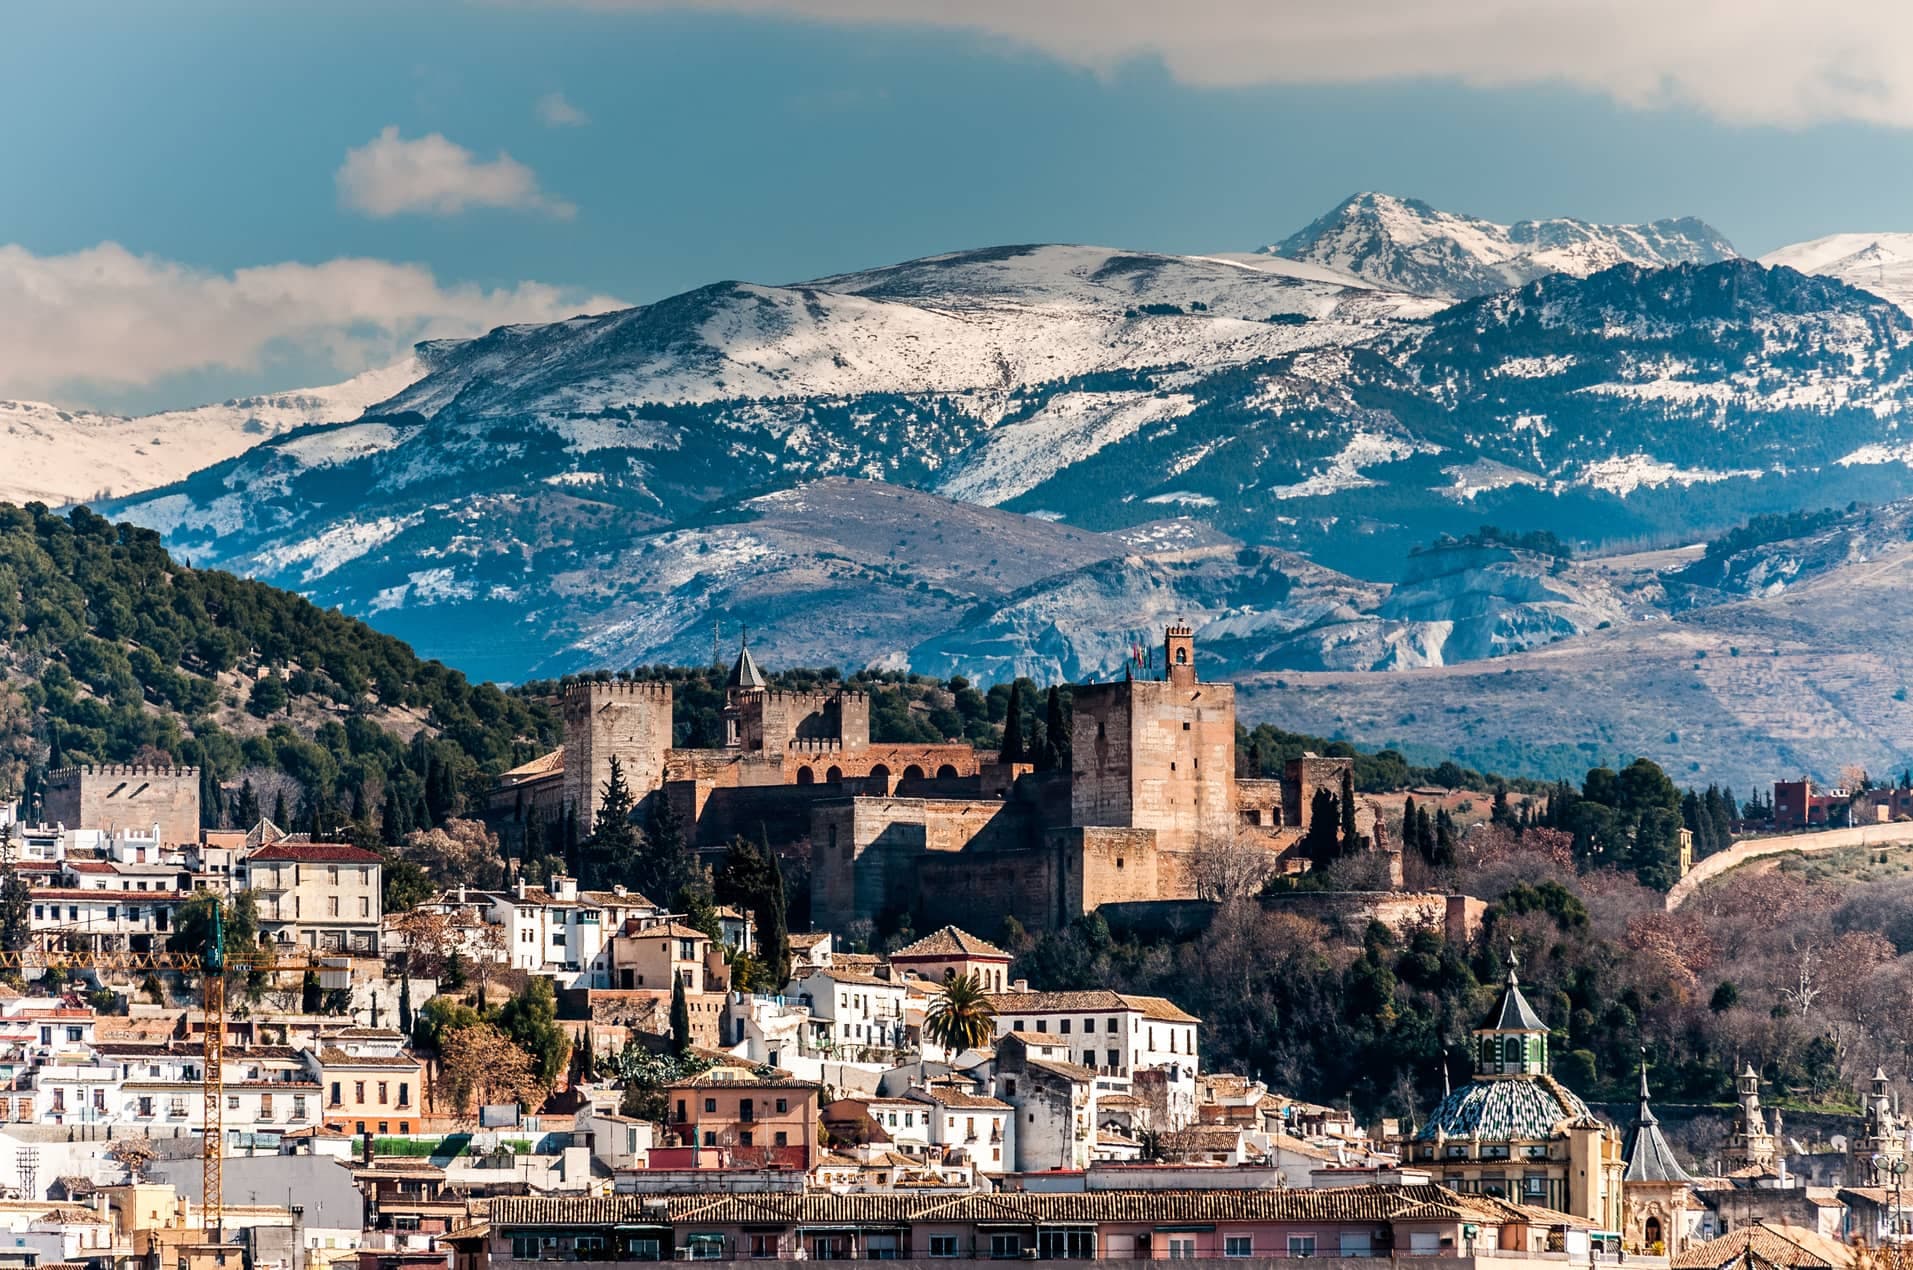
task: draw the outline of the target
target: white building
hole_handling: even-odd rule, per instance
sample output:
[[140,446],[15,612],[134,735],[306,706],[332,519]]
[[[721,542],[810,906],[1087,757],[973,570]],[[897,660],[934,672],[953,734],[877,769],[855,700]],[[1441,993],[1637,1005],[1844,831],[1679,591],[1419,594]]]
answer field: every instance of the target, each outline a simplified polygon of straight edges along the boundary
[[1068,1061],[1100,1075],[1132,1078],[1142,1071],[1159,1071],[1167,1086],[1171,1118],[1180,1124],[1195,1116],[1199,1020],[1165,998],[1098,990],[1067,992],[1032,992],[1019,980],[1017,990],[991,995],[998,1038],[1013,1032],[1044,1034],[1045,1045],[1053,1037],[1068,1047]]
[[943,1082],[913,1089],[905,1096],[925,1113],[929,1145],[945,1159],[965,1159],[984,1175],[998,1175],[1014,1168],[1014,1109],[1002,1100],[958,1087],[955,1083]]
[[835,1056],[847,1057],[881,1050],[898,1051],[909,1047],[905,1007],[909,994],[906,986],[862,972],[827,966],[813,971],[807,977],[793,982],[788,994],[809,1007],[812,1017],[812,1044],[821,1049],[827,1045]]
[[502,929],[500,958],[509,968],[556,978],[562,987],[592,987],[591,974],[609,940],[630,920],[649,921],[661,915],[661,909],[643,896],[618,886],[609,891],[580,891],[575,878],[554,875],[549,888],[532,887],[521,880],[509,891],[481,891],[462,888],[441,894],[431,907],[453,915],[475,908],[480,919]]

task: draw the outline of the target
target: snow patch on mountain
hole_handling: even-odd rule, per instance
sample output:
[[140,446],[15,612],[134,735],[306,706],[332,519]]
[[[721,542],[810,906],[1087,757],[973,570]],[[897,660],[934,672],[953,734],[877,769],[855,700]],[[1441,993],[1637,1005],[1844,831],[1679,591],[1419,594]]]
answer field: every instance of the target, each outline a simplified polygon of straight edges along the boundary
[[1702,469],[1684,469],[1639,452],[1632,454],[1613,457],[1588,464],[1571,483],[1603,490],[1624,497],[1640,488],[1656,488],[1667,485],[1689,486],[1745,478],[1759,478],[1763,473],[1753,469],[1722,471]]
[[277,572],[301,564],[306,566],[301,576],[302,583],[311,583],[397,537],[401,532],[423,521],[423,512],[405,517],[384,517],[364,522],[353,520],[329,527],[313,537],[263,551],[255,559],[255,567],[265,572]]
[[1272,488],[1268,492],[1273,497],[1286,500],[1329,494],[1348,490],[1375,486],[1379,483],[1364,475],[1363,468],[1400,460],[1422,453],[1433,454],[1442,452],[1441,446],[1407,437],[1386,435],[1369,431],[1356,431],[1339,452],[1330,459],[1325,467],[1300,482]]
[[1137,391],[1103,393],[1071,392],[1056,395],[1028,419],[997,427],[969,454],[953,477],[940,485],[939,492],[953,498],[995,506],[1034,488],[1062,469],[1136,433],[1147,425],[1188,415],[1196,403],[1185,394],[1159,395]]

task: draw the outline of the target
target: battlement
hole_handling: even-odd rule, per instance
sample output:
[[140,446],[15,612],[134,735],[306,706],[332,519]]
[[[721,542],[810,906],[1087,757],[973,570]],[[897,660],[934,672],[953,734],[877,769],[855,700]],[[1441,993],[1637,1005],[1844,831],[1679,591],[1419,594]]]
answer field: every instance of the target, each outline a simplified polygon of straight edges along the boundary
[[566,684],[560,693],[564,702],[587,701],[595,698],[628,697],[668,701],[673,697],[672,684],[655,681],[614,680],[609,681],[581,680]]
[[103,764],[66,767],[49,772],[48,779],[55,781],[83,776],[94,777],[142,777],[153,778],[198,777],[200,770],[197,766],[130,764]]
[[858,690],[828,687],[809,690],[779,689],[760,689],[742,690],[736,694],[739,701],[751,700],[774,704],[792,703],[801,704],[839,700],[850,702],[859,702],[867,700],[868,694]]
[[1165,629],[1165,637],[1192,637],[1194,633],[1192,627],[1181,623],[1169,624]]
[[841,753],[844,748],[841,738],[820,738],[798,737],[787,742],[787,751],[793,753],[810,754]]

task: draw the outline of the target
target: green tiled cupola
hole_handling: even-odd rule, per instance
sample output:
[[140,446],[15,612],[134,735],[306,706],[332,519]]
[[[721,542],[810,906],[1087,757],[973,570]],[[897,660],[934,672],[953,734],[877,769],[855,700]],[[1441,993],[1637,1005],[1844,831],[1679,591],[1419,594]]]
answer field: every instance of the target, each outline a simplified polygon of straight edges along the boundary
[[1519,989],[1517,972],[1511,959],[1504,992],[1497,1009],[1475,1031],[1476,1077],[1485,1077],[1544,1074],[1548,1065],[1548,1030],[1525,1000]]

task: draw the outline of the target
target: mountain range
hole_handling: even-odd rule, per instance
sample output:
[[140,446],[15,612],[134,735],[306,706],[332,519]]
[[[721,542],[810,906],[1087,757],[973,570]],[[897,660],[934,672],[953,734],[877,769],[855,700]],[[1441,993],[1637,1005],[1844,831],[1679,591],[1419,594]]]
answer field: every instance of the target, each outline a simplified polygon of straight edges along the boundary
[[[1891,235],[1801,245],[1753,262],[1694,219],[1615,227],[1563,219],[1502,225],[1366,193],[1267,250],[1191,257],[1052,243],[965,251],[782,287],[725,281],[633,309],[419,346],[414,363],[378,376],[382,397],[275,414],[210,466],[101,508],[155,528],[196,564],[235,568],[359,615],[476,675],[508,679],[657,660],[702,660],[742,626],[771,658],[1042,679],[1118,673],[1139,634],[1174,616],[1194,621],[1217,668],[1250,677],[1257,700],[1324,675],[1339,699],[1409,690],[1409,683],[1586,647],[1620,647],[1620,631],[1685,627],[1757,599],[1636,564],[1617,569],[1531,547],[1551,535],[1593,553],[1702,539],[1763,513],[1885,502],[1913,493],[1913,446],[1900,430],[1913,367],[1913,322],[1886,285]],[[1414,746],[1435,733],[1423,710],[1311,715],[1315,730]],[[1618,749],[1668,743],[1591,718],[1560,741]]]

